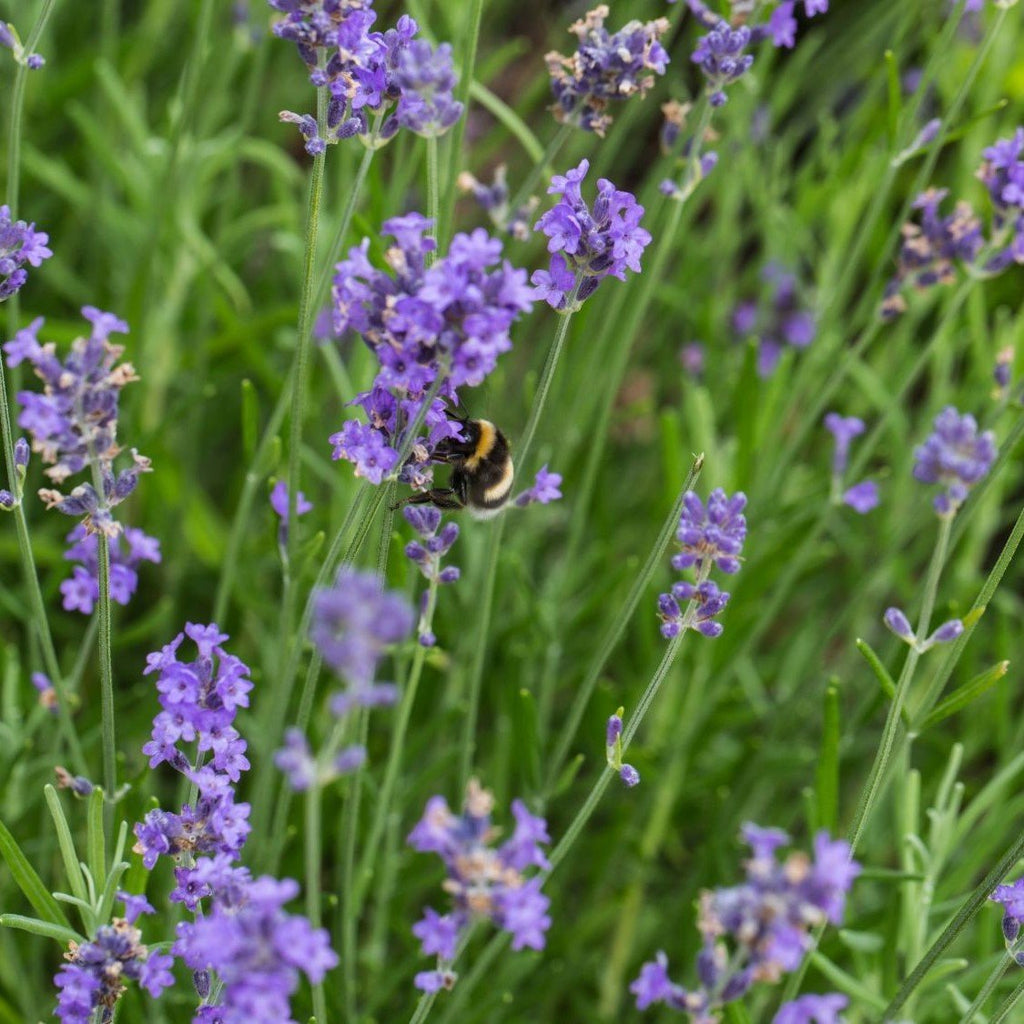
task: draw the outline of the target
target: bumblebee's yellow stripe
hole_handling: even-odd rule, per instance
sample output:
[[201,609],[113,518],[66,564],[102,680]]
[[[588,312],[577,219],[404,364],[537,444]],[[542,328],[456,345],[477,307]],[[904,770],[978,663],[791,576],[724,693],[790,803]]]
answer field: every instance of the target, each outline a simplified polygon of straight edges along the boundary
[[479,419],[478,424],[480,435],[473,455],[466,459],[465,464],[468,469],[475,470],[483,459],[490,453],[494,446],[496,437],[495,426],[489,421]]
[[514,477],[514,467],[510,458],[506,463],[504,469],[501,479],[483,492],[483,497],[486,502],[493,502],[506,497],[511,489]]

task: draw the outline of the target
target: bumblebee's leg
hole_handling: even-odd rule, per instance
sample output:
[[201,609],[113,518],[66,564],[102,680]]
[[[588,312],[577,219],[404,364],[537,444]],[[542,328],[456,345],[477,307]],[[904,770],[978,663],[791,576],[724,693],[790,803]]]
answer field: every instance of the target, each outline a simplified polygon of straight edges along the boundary
[[391,512],[405,505],[431,504],[440,509],[462,509],[466,503],[460,499],[458,494],[452,488],[436,488],[423,492],[417,492],[390,506]]

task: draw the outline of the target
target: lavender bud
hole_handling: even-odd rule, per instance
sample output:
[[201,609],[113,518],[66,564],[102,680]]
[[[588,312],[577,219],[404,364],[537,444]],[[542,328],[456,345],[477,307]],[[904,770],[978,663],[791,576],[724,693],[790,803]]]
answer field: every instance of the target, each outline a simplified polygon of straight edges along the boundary
[[621,779],[627,787],[631,788],[637,785],[640,781],[640,776],[638,771],[631,765],[627,764],[623,764],[619,773]]
[[192,977],[195,990],[201,1000],[205,1000],[208,996],[210,992],[211,982],[209,971],[200,969],[193,971]]
[[939,626],[927,639],[924,646],[927,648],[937,643],[945,643],[953,641],[963,633],[964,629],[962,621],[958,619],[954,619],[946,622]]
[[623,727],[623,722],[620,714],[618,713],[609,717],[606,728],[606,746],[610,748],[614,747],[621,736]]
[[895,635],[908,644],[915,644],[916,638],[912,628],[904,613],[896,607],[890,607],[885,612],[883,618],[884,623]]
[[17,506],[17,501],[14,495],[9,491],[5,489],[0,489],[0,509],[7,511],[11,511]]
[[25,438],[20,438],[15,442],[14,449],[14,461],[17,468],[24,470],[29,465],[30,451],[29,445]]

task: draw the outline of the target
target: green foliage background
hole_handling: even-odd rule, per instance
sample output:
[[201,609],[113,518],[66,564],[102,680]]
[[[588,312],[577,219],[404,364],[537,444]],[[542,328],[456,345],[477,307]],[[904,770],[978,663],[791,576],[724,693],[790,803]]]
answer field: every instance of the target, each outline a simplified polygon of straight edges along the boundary
[[[465,520],[452,559],[464,577],[441,594],[433,654],[415,704],[394,811],[372,874],[355,957],[328,978],[330,1020],[405,1020],[415,1005],[412,974],[427,967],[408,930],[426,903],[442,906],[439,864],[402,844],[431,793],[458,804],[462,759],[497,796],[500,821],[517,794],[547,814],[553,836],[561,835],[603,766],[603,721],[621,704],[628,715],[663,653],[653,602],[670,581],[667,556],[601,674],[563,774],[551,762],[573,699],[675,500],[695,453],[706,454],[698,490],[741,489],[749,495],[747,556],[718,640],[690,637],[629,757],[644,779],[635,791],[614,785],[549,887],[554,921],[546,951],[511,954],[475,938],[454,993],[439,998],[431,1017],[446,1022],[640,1019],[625,989],[643,961],[665,948],[678,975],[692,982],[697,892],[738,878],[742,821],[785,827],[805,846],[816,827],[847,828],[879,742],[888,701],[854,641],[863,637],[895,677],[905,649],[882,629],[881,612],[894,603],[915,615],[937,527],[927,490],[911,480],[912,451],[944,404],[972,412],[1004,442],[1023,430],[1020,406],[991,397],[995,353],[1022,338],[1022,270],[912,298],[906,316],[872,328],[909,200],[931,183],[987,212],[987,195],[973,176],[983,148],[1024,122],[1024,34],[1019,6],[987,37],[995,9],[953,31],[946,2],[833,1],[830,13],[807,24],[793,52],[764,49],[714,121],[720,164],[691,201],[649,308],[634,322],[641,279],[606,282],[576,317],[525,481],[544,462],[565,476],[561,504],[509,514],[490,628],[480,630],[489,524]],[[78,307],[92,303],[129,320],[128,355],[142,377],[123,397],[120,438],[154,459],[125,517],[162,541],[163,564],[143,567],[139,595],[116,617],[114,648],[122,774],[135,786],[120,806],[129,823],[176,793],[140,754],[157,701],[143,659],[191,621],[210,622],[234,523],[240,556],[221,624],[255,674],[254,709],[240,724],[264,773],[281,728],[258,713],[281,669],[281,571],[268,486],[287,471],[282,439],[258,454],[256,442],[285,386],[295,343],[308,159],[279,109],[311,110],[313,95],[293,47],[268,35],[271,12],[255,0],[242,24],[225,3],[59,3],[40,46],[48,64],[28,77],[18,214],[49,232],[54,256],[7,307],[6,337],[36,314],[47,317],[46,336],[67,342],[79,331]],[[850,1022],[875,1020],[932,937],[1022,829],[1021,570],[1013,564],[952,671],[947,693],[1005,658],[1010,670],[989,692],[902,746],[892,785],[857,854],[868,869],[852,892],[847,931],[828,934],[804,990],[851,992]],[[504,160],[514,188],[555,133],[541,53],[573,43],[563,29],[584,7],[486,0],[462,153],[450,134],[441,144],[442,187],[464,168],[485,179]],[[48,885],[65,885],[41,791],[60,748],[52,721],[34,707],[27,609],[13,529],[0,528],[1,816]],[[554,163],[560,173],[580,159],[642,198],[655,245],[672,207],[655,189],[672,165],[658,150],[659,103],[696,92],[693,20],[659,2],[614,2],[609,24],[669,14],[671,66],[647,98],[623,104],[605,141],[576,131]],[[333,352],[318,349],[304,428],[303,489],[317,507],[303,522],[303,595],[358,488],[348,464],[331,462],[327,440],[373,373],[368,352],[348,339]],[[728,327],[736,300],[755,294],[767,259],[799,269],[820,322],[816,342],[764,382]],[[940,589],[936,621],[967,613],[1018,516],[1024,491],[1017,448],[966,509]],[[82,664],[79,729],[98,764],[98,684],[84,617],[59,610],[66,522],[31,501],[33,543],[63,665]],[[984,908],[917,994],[914,1021],[954,1021],[1003,952],[996,908]],[[465,402],[517,437],[558,319],[539,304],[488,385]],[[423,142],[402,134],[374,160],[348,242],[376,235],[383,218],[426,206]],[[47,1018],[59,953],[55,943],[0,930],[0,1024]],[[853,453],[881,485],[882,506],[865,518],[827,504],[831,442],[820,421],[828,408],[869,422]],[[346,788],[326,794],[325,917],[339,951]],[[359,559],[370,567],[386,557],[389,583],[417,593],[421,582],[402,556],[406,524],[378,516]],[[402,7],[466,59],[473,5],[423,0]],[[362,148],[354,141],[329,151],[321,262],[350,189]],[[393,713],[373,716],[359,823],[365,837],[388,751]],[[119,1020],[187,1021],[193,1004],[186,979],[159,1004],[128,994]],[[923,123],[958,106],[945,143],[892,166]],[[962,810],[930,833],[928,817],[952,761]],[[900,76],[933,60],[937,74],[915,119]],[[302,807],[294,806],[280,873],[302,878]],[[479,720],[469,755],[465,733],[472,663],[484,657]],[[921,910],[922,884],[891,873],[922,871],[909,835],[920,836],[930,857],[931,907]],[[683,374],[678,350],[694,338],[706,344],[707,368],[699,382]],[[545,262],[543,239],[505,243],[509,259],[532,270]],[[764,988],[732,1020],[769,1021],[779,992]],[[6,2],[0,12],[26,34],[41,4]],[[266,868],[269,820],[255,818],[250,863]],[[938,649],[924,657],[911,702],[939,672],[947,655]],[[482,212],[462,198],[450,215],[457,230],[484,224]],[[0,910],[26,912],[21,894],[0,870]],[[165,866],[147,884],[155,904],[171,885]],[[1,80],[13,82],[14,63],[0,50]],[[391,671],[401,682],[412,652],[405,649]],[[249,480],[252,512],[235,519]],[[65,802],[76,829],[85,814]],[[401,12],[380,6],[383,26]]]

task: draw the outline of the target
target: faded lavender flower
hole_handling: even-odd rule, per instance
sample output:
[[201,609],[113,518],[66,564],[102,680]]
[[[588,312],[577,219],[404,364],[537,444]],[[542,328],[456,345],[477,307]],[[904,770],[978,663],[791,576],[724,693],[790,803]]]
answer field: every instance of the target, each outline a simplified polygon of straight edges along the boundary
[[770,293],[757,300],[744,300],[737,305],[732,314],[732,327],[740,339],[754,338],[758,344],[758,373],[763,378],[769,377],[774,371],[786,346],[800,351],[809,346],[816,336],[817,326],[815,315],[803,305],[795,275],[787,271],[778,263],[770,262],[762,269],[761,276]]
[[[63,556],[67,560],[80,563],[74,567],[72,576],[60,584],[64,610],[90,614],[99,598],[98,536],[88,532],[84,524],[77,524],[66,537],[69,546]],[[160,541],[135,528],[127,528],[120,534],[108,539],[110,562],[110,598],[123,606],[128,604],[138,585],[137,567],[143,562],[161,563]]]
[[[280,120],[296,125],[306,140],[306,150],[313,155],[323,152],[327,145],[358,135],[370,149],[384,145],[403,127],[425,136],[436,137],[449,129],[461,116],[464,106],[454,99],[455,77],[450,46],[444,43],[435,49],[428,41],[417,38],[418,26],[413,17],[402,16],[395,27],[384,32],[370,31],[377,14],[363,0],[325,0],[313,5],[300,2],[301,10],[293,11],[273,28],[279,36],[295,39],[310,71],[311,84],[330,93],[324,135],[313,115],[281,111]],[[298,6],[290,0],[269,0],[278,10]],[[309,7],[332,7],[329,14],[319,10],[310,18]],[[325,46],[330,54],[320,67],[319,51]]]
[[428,907],[412,932],[421,942],[423,955],[437,955],[438,969],[416,975],[415,985],[426,992],[451,987],[455,979],[450,969],[459,936],[474,918],[486,918],[512,936],[512,949],[544,949],[546,932],[552,922],[547,913],[550,901],[541,891],[542,877],[527,877],[522,873],[532,867],[545,870],[550,866],[542,847],[550,841],[544,819],[531,814],[521,800],[513,800],[511,807],[516,823],[512,836],[498,847],[493,845],[498,833],[490,822],[494,803],[492,795],[471,779],[462,815],[454,815],[441,795],[429,799],[423,817],[406,839],[416,851],[439,854],[448,874],[444,887],[453,899],[453,910],[443,915]]
[[995,144],[983,151],[984,160],[977,174],[988,190],[993,206],[993,226],[996,238],[1002,246],[986,263],[985,269],[990,272],[999,272],[1013,263],[1024,264],[1024,127],[1019,127],[1011,138],[998,140]]
[[495,169],[492,182],[489,186],[481,182],[471,173],[464,171],[458,176],[457,186],[462,192],[470,194],[488,215],[493,225],[499,230],[507,233],[520,242],[528,238],[532,232],[532,221],[539,201],[536,196],[531,196],[525,203],[514,210],[510,209],[510,196],[506,175],[506,166],[500,163]]
[[772,1024],[842,1024],[841,1013],[849,1003],[848,997],[840,993],[830,993],[825,995],[807,994],[782,1005],[773,1019]]
[[994,397],[1004,401],[1008,396],[1012,379],[1013,366],[1015,358],[1015,352],[1013,346],[1006,346],[999,351],[993,371],[993,379],[995,383]]
[[914,200],[913,209],[921,211],[921,225],[909,222],[902,227],[903,239],[898,257],[896,274],[887,284],[881,310],[883,319],[892,319],[904,311],[908,304],[901,293],[908,281],[917,291],[926,291],[935,285],[952,283],[956,277],[954,267],[956,261],[972,264],[985,244],[981,222],[967,202],[959,201],[951,214],[940,216],[939,208],[949,191],[944,189],[929,189]]
[[[776,47],[793,48],[796,40],[797,21],[794,15],[796,7],[794,0],[784,0],[773,9],[766,24],[755,29],[753,35],[755,42],[768,36]],[[803,0],[804,13],[809,17],[828,11],[828,0]]]
[[684,344],[679,352],[679,359],[683,369],[688,375],[698,380],[703,376],[705,368],[705,347],[702,342],[695,341]]
[[[376,484],[396,472],[401,481],[421,490],[430,488],[432,477],[431,454],[441,440],[461,437],[461,422],[446,415],[446,403],[458,404],[458,388],[478,385],[494,370],[499,356],[511,348],[510,330],[515,321],[532,308],[533,296],[524,272],[501,260],[502,243],[481,229],[454,236],[447,253],[427,269],[426,257],[437,245],[426,233],[432,223],[417,212],[385,221],[381,232],[396,239],[384,256],[390,272],[374,268],[367,258],[369,239],[351,250],[347,259],[338,264],[333,291],[335,331],[355,330],[379,359],[381,368],[370,390],[358,396],[352,404],[361,406],[369,422],[349,420],[329,439],[334,446],[333,458],[354,462],[356,475]],[[425,434],[410,439],[407,431],[420,412],[432,385],[438,387],[422,421]],[[398,468],[399,453],[404,447],[412,451],[408,459]]]
[[877,507],[880,502],[879,487],[873,480],[865,480],[846,489],[841,496],[841,503],[850,507],[859,514],[865,514]]
[[[93,1011],[102,1010],[102,1020],[112,1020],[114,1007],[127,988],[127,981],[135,981],[155,998],[175,982],[170,970],[174,958],[166,954],[151,952],[141,941],[141,931],[133,925],[142,909],[137,905],[131,905],[127,918],[114,918],[110,924],[99,926],[92,940],[82,943],[70,943],[64,958],[68,961],[61,967],[53,981],[59,991],[55,1014],[63,1024],[89,1024],[96,1019]],[[153,908],[146,904],[149,913]]]
[[697,46],[690,59],[699,66],[707,82],[707,89],[711,105],[717,107],[727,103],[725,88],[735,82],[749,69],[753,62],[753,56],[744,52],[752,40],[751,31],[746,25],[733,29],[725,20],[718,20],[707,34],[699,37]]
[[[282,559],[286,558],[288,537],[289,495],[287,484],[285,480],[279,480],[272,489],[269,498],[270,505],[279,518],[278,535],[278,543],[282,553]],[[313,504],[307,500],[303,492],[299,490],[296,500],[296,516],[302,516],[313,509]]]
[[638,94],[642,97],[653,84],[655,75],[663,75],[670,58],[659,40],[669,28],[669,20],[661,18],[645,23],[633,19],[613,34],[604,27],[609,11],[608,5],[600,4],[568,28],[579,40],[577,51],[569,58],[554,50],[545,56],[555,102],[551,109],[558,122],[571,124],[603,136],[612,119],[607,110],[612,101],[621,101]]
[[746,863],[746,880],[738,886],[702,892],[697,923],[704,942],[696,961],[697,986],[689,990],[669,979],[667,956],[662,952],[644,966],[630,988],[639,1010],[660,1002],[701,1022],[717,1020],[721,1007],[742,997],[756,981],[775,982],[785,973],[796,969],[812,944],[811,930],[823,924],[841,924],[847,892],[862,868],[852,859],[850,846],[842,840],[831,840],[824,830],[814,838],[814,859],[796,851],[780,862],[775,851],[790,842],[786,832],[747,824],[742,829],[744,841],[751,847],[752,856]]
[[990,431],[979,432],[975,418],[969,414],[961,415],[955,407],[947,406],[935,418],[933,431],[914,452],[915,463],[913,473],[915,479],[924,483],[940,485],[945,489],[933,499],[934,507],[940,516],[952,516],[966,499],[970,488],[986,475],[995,460],[997,452],[994,433]]
[[91,482],[79,484],[66,496],[57,490],[43,489],[38,493],[47,504],[70,516],[83,516],[87,530],[114,537],[121,528],[113,519],[110,511],[136,489],[139,474],[150,469],[149,461],[132,448],[132,465],[115,473],[114,460],[122,450],[117,440],[118,407],[121,388],[137,378],[131,363],[116,363],[124,349],[108,340],[111,333],[127,333],[128,325],[112,314],[85,305],[81,313],[91,325],[90,336],[77,338],[63,363],[57,358],[54,343],[39,344],[37,336],[44,321],[39,317],[3,346],[10,367],[28,360],[46,386],[43,394],[24,391],[17,393],[21,409],[17,423],[32,435],[32,446],[49,466],[44,472],[57,484],[88,468],[101,485],[99,494]]
[[534,484],[515,498],[513,503],[518,507],[525,507],[533,503],[548,504],[562,498],[562,493],[560,489],[563,479],[561,474],[550,472],[546,464],[537,472]]
[[52,682],[46,674],[41,672],[33,672],[30,677],[30,681],[38,693],[39,704],[51,713],[56,715],[58,708],[58,697]]
[[651,240],[651,235],[639,225],[644,212],[631,193],[617,189],[610,180],[598,179],[598,196],[591,210],[582,198],[581,184],[589,168],[589,160],[583,159],[577,167],[553,177],[547,193],[562,196],[557,204],[542,215],[535,226],[549,238],[548,250],[551,255],[548,270],[536,270],[531,278],[536,298],[545,300],[554,308],[565,311],[576,309],[596,290],[602,279],[610,275],[625,281],[627,268],[639,274],[641,254]]
[[27,280],[26,264],[37,268],[53,254],[46,244],[50,238],[47,233],[36,231],[34,223],[13,220],[8,205],[0,205],[0,301],[4,301],[19,290]]
[[887,628],[918,653],[924,653],[936,644],[952,642],[964,632],[964,626],[960,619],[948,620],[935,629],[927,638],[919,639],[906,616],[899,608],[889,607],[884,614],[883,620]]

